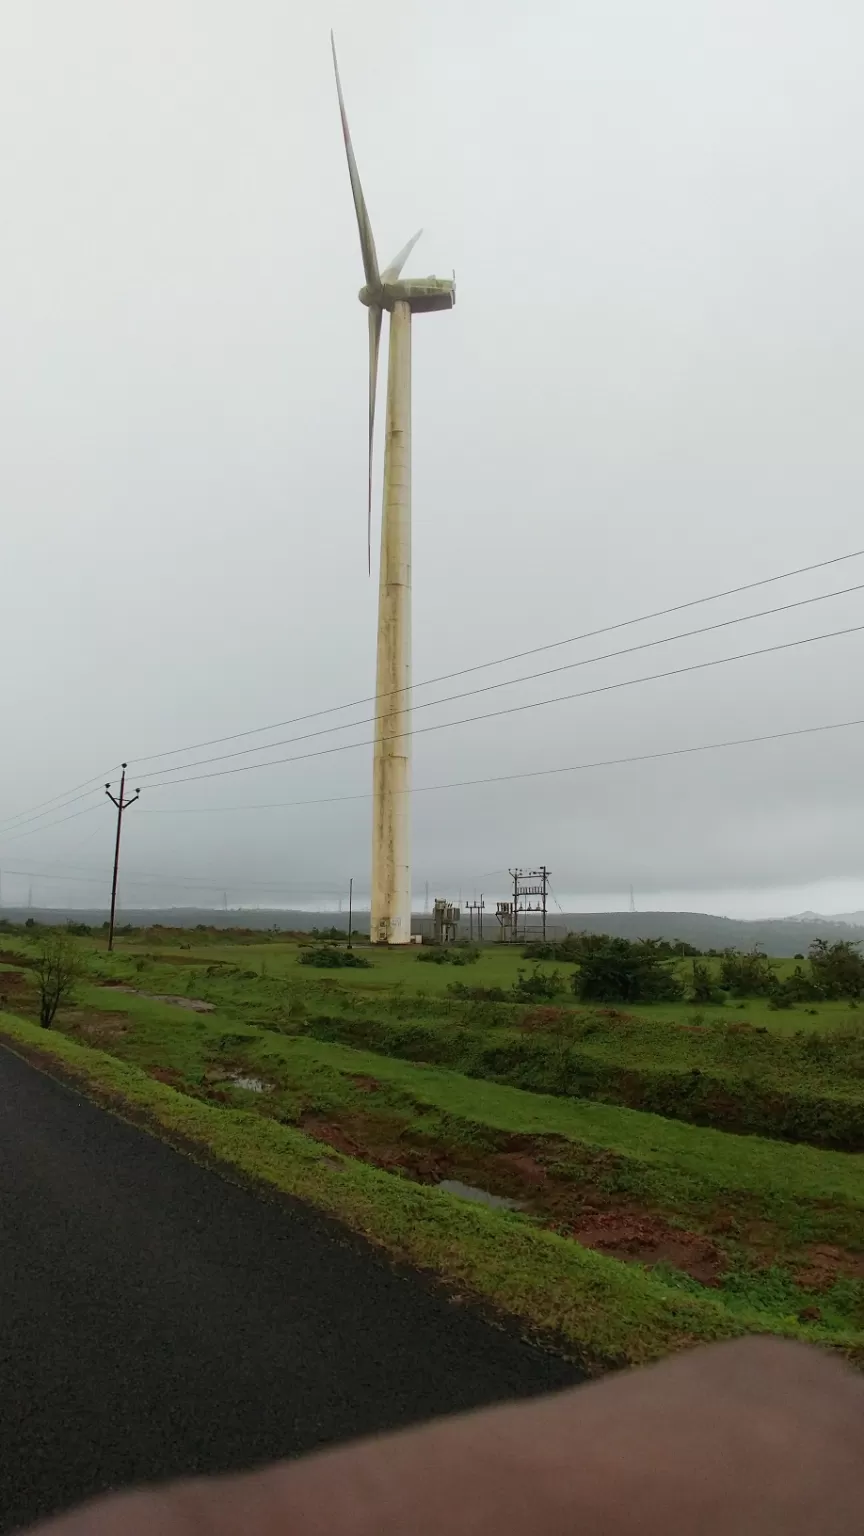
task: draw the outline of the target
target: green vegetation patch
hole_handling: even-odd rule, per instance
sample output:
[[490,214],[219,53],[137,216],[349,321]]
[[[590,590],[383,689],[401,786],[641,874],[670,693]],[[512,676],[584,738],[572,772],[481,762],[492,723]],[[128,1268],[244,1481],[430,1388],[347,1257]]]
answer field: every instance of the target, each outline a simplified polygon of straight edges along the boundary
[[651,1360],[701,1340],[725,1338],[765,1326],[759,1317],[736,1319],[712,1296],[694,1295],[634,1267],[624,1265],[532,1225],[517,1215],[478,1207],[342,1157],[289,1126],[246,1110],[215,1107],[176,1091],[131,1064],[7,1014],[1,1014],[0,1033],[18,1049],[61,1067],[104,1103],[127,1112],[175,1142],[196,1146],[250,1178],[315,1205],[402,1259],[435,1271],[451,1284],[544,1332],[558,1336],[581,1361],[596,1369]]

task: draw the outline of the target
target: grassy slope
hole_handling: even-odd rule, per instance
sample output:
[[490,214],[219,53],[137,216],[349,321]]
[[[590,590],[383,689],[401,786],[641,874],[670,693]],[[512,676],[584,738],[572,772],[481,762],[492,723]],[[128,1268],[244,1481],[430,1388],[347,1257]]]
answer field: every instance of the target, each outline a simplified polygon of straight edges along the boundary
[[[147,1069],[176,1074],[177,1087],[255,1108],[253,1112],[296,1123],[310,1112],[348,1130],[351,1143],[370,1161],[418,1141],[455,1161],[452,1174],[495,1187],[502,1170],[481,1130],[560,1138],[573,1144],[575,1159],[555,1154],[551,1173],[556,1189],[594,1190],[610,1209],[634,1208],[681,1228],[709,1233],[727,1255],[720,1296],[732,1313],[761,1318],[763,1326],[798,1332],[797,1314],[817,1303],[827,1335],[850,1337],[864,1322],[864,1285],[842,1278],[813,1294],[795,1278],[813,1243],[843,1244],[850,1256],[864,1249],[864,1183],[861,1158],[695,1128],[626,1109],[539,1095],[308,1038],[293,1038],[254,1028],[228,1028],[219,1015],[201,1017],[148,999],[92,988],[86,1001],[103,1010],[111,1051]],[[231,1086],[225,1071],[262,1076],[276,1087],[273,1094],[257,1098]],[[111,1014],[120,1002],[131,1026],[111,1037]],[[670,1284],[687,1287],[691,1282],[680,1273],[665,1275]],[[520,1193],[498,1185],[498,1193]]]
[[[710,1218],[720,1208],[740,1207],[742,1216],[772,1223],[779,1246],[845,1239],[855,1248],[864,1248],[864,1157],[734,1135],[616,1106],[534,1093],[347,1046],[253,1028],[230,1032],[218,1015],[202,1018],[139,997],[122,997],[136,1026],[113,1043],[111,1049],[148,1069],[169,1068],[193,1091],[204,1086],[207,1069],[230,1062],[234,1071],[261,1076],[279,1090],[266,1104],[294,1121],[309,1109],[336,1118],[371,1113],[392,1119],[394,1141],[406,1130],[444,1141],[469,1140],[476,1126],[523,1136],[560,1137],[594,1153],[610,1154],[616,1166],[605,1170],[617,1191],[637,1197],[670,1218]],[[94,988],[89,997],[99,1007],[106,1008],[106,993]],[[350,1079],[360,1076],[370,1080],[358,1090]],[[441,1112],[438,1119],[422,1112],[427,1109]]]
[[864,1147],[864,1028],[857,1027],[861,1014],[845,1012],[846,1029],[813,1033],[810,1019],[795,1015],[809,1030],[793,1038],[747,1028],[737,1009],[722,1010],[719,1024],[687,1024],[646,1011],[609,1017],[609,1010],[564,1008],[562,1037],[523,1027],[527,1006],[465,1003],[439,993],[425,996],[407,988],[429,972],[442,987],[450,977],[470,978],[487,966],[518,968],[519,956],[494,952],[475,967],[459,968],[419,965],[414,955],[374,955],[372,971],[324,973],[297,966],[297,946],[274,940],[268,945],[202,943],[184,952],[150,937],[136,940],[111,957],[90,941],[81,941],[95,974],[117,978],[154,991],[186,991],[210,999],[234,1019],[292,1031],[303,1021],[316,1036],[413,1060],[423,1060],[534,1091],[574,1094],[724,1129],[857,1150]]
[[726,1010],[718,1024],[684,1025],[667,1017],[571,1007],[558,1010],[559,1025],[528,1023],[529,1007],[512,1004],[479,1004],[407,990],[404,978],[470,977],[487,965],[519,965],[518,955],[494,953],[468,969],[420,965],[412,955],[375,955],[371,972],[328,973],[297,967],[297,946],[273,940],[269,945],[203,944],[184,952],[148,937],[109,957],[91,942],[81,942],[96,975],[114,977],[154,991],[185,991],[208,998],[233,1019],[279,1029],[304,1027],[315,1036],[412,1060],[421,1060],[534,1091],[567,1094],[633,1107],[702,1125],[855,1150],[864,1147],[864,1029],[857,1024],[862,1015],[846,1011],[846,1030],[801,1033],[792,1038],[748,1028],[736,1010]]
[[755,1137],[741,1137],[707,1128],[699,1128],[627,1108],[533,1093],[469,1078],[457,1073],[312,1039],[275,1039],[271,1036],[248,1058],[265,1072],[276,1062],[315,1062],[349,1074],[369,1074],[455,1116],[514,1133],[551,1134],[635,1158],[706,1181],[710,1186],[754,1191],[781,1190],[791,1198],[844,1200],[864,1209],[864,1156],[778,1143]]
[[[406,994],[443,998],[451,981],[510,988],[520,971],[531,972],[534,962],[524,961],[518,948],[486,946],[477,964],[462,968],[418,962],[416,951],[383,953],[360,950],[371,960],[371,969],[337,973],[340,985],[363,996],[402,988]],[[176,936],[161,943],[157,934],[120,940],[119,953],[133,955],[144,949],[154,953],[164,950],[165,958],[197,959],[203,964],[218,962],[237,964],[265,975],[312,982],[323,974],[298,965],[299,946],[276,939],[268,943],[229,944],[218,939],[202,941],[201,936],[191,933],[188,952],[178,950]],[[748,999],[744,1005],[732,1004],[721,1007],[689,1003],[638,1005],[639,1018],[686,1022],[696,1014],[707,1022],[733,1020],[737,1015],[779,1034],[790,1034],[800,1029],[829,1031],[845,1027],[856,1014],[845,1001],[814,1004],[812,1012],[800,1006],[789,1012],[772,1010],[765,999]],[[540,961],[538,968],[544,975],[558,969],[568,989],[574,966]],[[798,962],[784,959],[774,961],[779,976],[788,974]],[[682,962],[678,967],[686,982],[690,977],[690,962]],[[567,989],[558,1001],[576,1006],[573,996]],[[720,962],[707,962],[717,968]]]
[[[537,1230],[516,1215],[479,1208],[339,1156],[290,1127],[248,1111],[212,1107],[153,1080],[136,1067],[11,1015],[0,1013],[0,1034],[16,1048],[39,1055],[72,1075],[102,1101],[133,1113],[170,1139],[193,1143],[248,1177],[314,1204],[400,1257],[426,1268],[534,1327],[558,1335],[583,1361],[598,1368],[653,1359],[698,1340],[733,1336],[749,1328],[766,1329],[760,1316],[735,1318],[712,1297],[690,1295],[641,1270],[619,1264],[545,1231]],[[788,1327],[785,1331],[821,1338],[821,1330]]]
[[[494,1055],[511,1040],[517,1051],[546,1047],[560,1060],[562,1043],[507,1029],[465,1030],[466,1008],[447,1000],[406,995],[379,976],[373,989],[296,967],[296,953],[280,978],[271,960],[288,946],[273,945],[261,955],[270,974],[261,975],[246,946],[202,946],[201,958],[139,945],[110,959],[87,944],[97,975],[113,974],[146,989],[211,997],[219,1015],[202,1017],[145,999],[90,986],[81,997],[91,1010],[118,1012],[136,1022],[122,1049],[146,1066],[174,1066],[193,1089],[203,1081],[205,1063],[222,1053],[279,1078],[289,1098],[337,1109],[352,1100],[348,1076],[365,1072],[381,1082],[382,1108],[392,1113],[418,1104],[440,1112],[440,1130],[481,1125],[507,1131],[556,1136],[612,1154],[625,1165],[627,1188],[674,1214],[732,1195],[753,1195],[764,1215],[793,1229],[797,1212],[806,1216],[797,1238],[810,1240],[823,1234],[807,1229],[807,1216],[822,1202],[825,1228],[844,1227],[843,1242],[853,1237],[859,1217],[855,1158],[709,1131],[600,1103],[574,1102],[348,1048],[337,1043],[247,1028],[252,1021],[292,1028],[298,1000],[316,1030],[316,1009],[326,1008],[340,1028],[382,1031],[374,1043],[415,1054],[418,1042],[476,1049],[480,1036]],[[685,1279],[627,1267],[534,1227],[524,1218],[476,1210],[353,1160],[338,1159],[292,1128],[249,1108],[213,1108],[145,1079],[134,1079],[135,1095],[168,1092],[171,1114],[156,1121],[169,1134],[186,1134],[229,1161],[319,1205],[414,1262],[427,1265],[538,1326],[557,1328],[590,1357],[604,1361],[651,1358],[684,1340],[758,1327],[860,1348],[858,1296],[827,1306],[818,1327],[797,1321],[802,1299],[783,1277],[741,1277],[722,1294],[707,1293]],[[852,1100],[861,1094],[835,1058],[842,1045],[827,1040],[806,1046],[765,1036],[701,1029],[683,1031],[665,1020],[610,1020],[584,1014],[572,1014],[597,1059],[617,1068],[636,1059],[649,1071],[665,1053],[664,1067],[689,1071],[693,1060],[713,1058],[714,1068],[815,1082]],[[562,1243],[569,1256],[531,1249],[538,1275],[523,1273],[525,1234]],[[589,1296],[587,1326],[566,1296],[574,1281],[573,1252]],[[242,1159],[227,1149],[225,1126],[245,1125]],[[475,970],[417,966],[416,973],[469,980]],[[499,1222],[517,1249],[497,1259],[485,1249],[499,1244]],[[679,1307],[686,1298],[700,1317],[683,1331]],[[657,1318],[661,1295],[671,1310],[665,1333]],[[336,1163],[344,1172],[334,1188],[326,1182]],[[279,1156],[274,1163],[271,1138],[284,1135]],[[225,959],[234,974],[206,966]],[[423,1214],[421,1231],[404,1231]],[[568,1280],[555,1280],[559,1258]]]

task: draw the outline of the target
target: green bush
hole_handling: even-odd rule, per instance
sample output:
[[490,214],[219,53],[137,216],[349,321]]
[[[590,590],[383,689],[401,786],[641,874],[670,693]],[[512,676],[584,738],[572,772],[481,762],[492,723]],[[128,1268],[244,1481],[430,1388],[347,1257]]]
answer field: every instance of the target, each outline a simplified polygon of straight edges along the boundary
[[772,961],[757,947],[745,952],[729,949],[723,952],[720,969],[720,986],[735,997],[750,997],[769,996],[777,990],[778,982]]
[[606,938],[604,948],[583,956],[572,984],[574,992],[580,1000],[608,1002],[671,1001],[680,999],[684,992],[683,984],[674,971],[672,962],[664,958],[653,943],[614,938]]
[[694,960],[692,968],[692,977],[690,993],[690,1001],[706,1004],[722,1004],[726,1000],[725,995],[713,974],[709,965],[702,961]]
[[454,997],[471,1001],[505,1002],[510,994],[503,988],[499,986],[470,985],[460,982],[455,982],[448,985],[447,992]]
[[517,981],[512,985],[512,993],[519,1000],[532,1001],[557,997],[564,989],[564,982],[558,970],[548,973],[542,973],[536,965],[530,975],[519,969]]
[[371,963],[366,957],[348,949],[340,949],[323,944],[304,949],[299,956],[299,964],[308,966],[331,969],[340,968],[371,968]]
[[557,942],[543,940],[527,941],[522,950],[522,958],[535,961],[544,960],[551,960],[559,957],[560,946]]
[[474,946],[466,945],[456,945],[451,947],[435,946],[422,946],[418,952],[416,958],[419,962],[436,964],[440,965],[449,964],[456,966],[463,966],[476,963],[480,955],[479,949]]
[[841,940],[830,944],[823,939],[817,939],[810,945],[809,958],[813,982],[823,989],[821,995],[830,998],[846,997],[859,998],[864,994],[864,960],[858,951],[857,943],[847,940]]

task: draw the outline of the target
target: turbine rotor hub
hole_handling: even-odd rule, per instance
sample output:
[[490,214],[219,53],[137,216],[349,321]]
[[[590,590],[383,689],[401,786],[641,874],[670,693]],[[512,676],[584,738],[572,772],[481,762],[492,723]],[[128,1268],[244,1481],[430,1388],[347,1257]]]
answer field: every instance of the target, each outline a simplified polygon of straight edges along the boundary
[[374,306],[391,311],[397,302],[408,302],[412,312],[424,312],[449,309],[455,305],[455,280],[432,277],[386,282],[375,288],[367,284],[359,291],[360,302],[368,307]]

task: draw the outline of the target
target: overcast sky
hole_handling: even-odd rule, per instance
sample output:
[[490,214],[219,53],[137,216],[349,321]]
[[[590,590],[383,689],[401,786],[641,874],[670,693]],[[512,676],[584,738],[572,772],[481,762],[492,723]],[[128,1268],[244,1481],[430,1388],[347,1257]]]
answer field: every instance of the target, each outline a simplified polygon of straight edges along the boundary
[[[417,318],[414,351],[414,675],[418,682],[864,547],[862,100],[864,8],[855,0],[408,0],[127,0],[7,0],[0,13],[0,493],[3,503],[1,857],[3,900],[104,902],[114,825],[100,786],[118,764],[369,697],[374,685],[376,583],[365,571],[365,314],[355,298],[363,277],[335,99],[327,29],[334,25],[355,147],[382,262],[424,225],[407,273],[457,274],[456,310]],[[863,727],[710,753],[420,794],[414,798],[414,893],[506,895],[506,866],[545,862],[565,904],[598,907],[671,906],[748,915],[864,907]],[[167,767],[369,716],[364,706],[220,746],[135,764],[144,793],[125,821],[123,902],[309,903],[369,884],[370,803],[371,779],[369,746],[166,788]],[[430,786],[664,751],[862,718],[862,632],[416,737],[415,785]],[[864,624],[861,592],[418,712],[423,727]],[[418,703],[864,582],[864,558],[417,692]],[[370,739],[363,725],[270,752],[277,758]],[[199,768],[199,774],[262,761],[261,754]],[[58,812],[12,821],[55,796]],[[88,781],[95,793],[73,804],[66,791]]]

